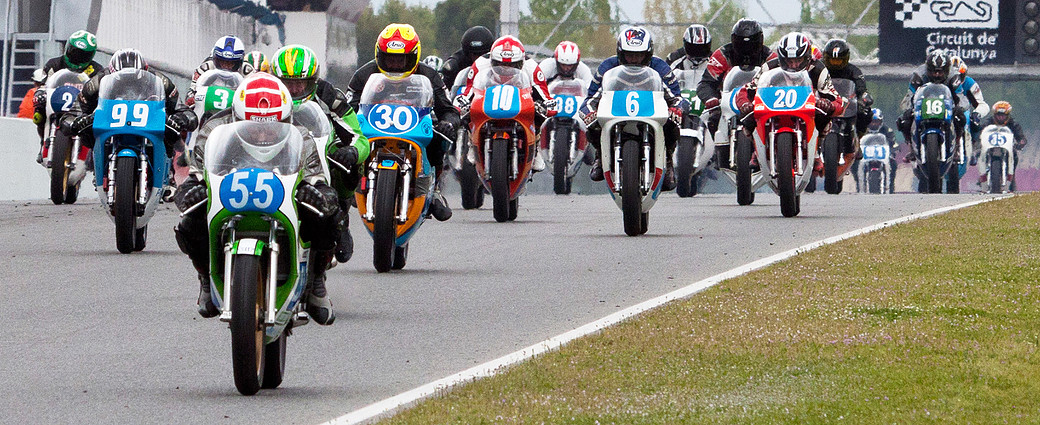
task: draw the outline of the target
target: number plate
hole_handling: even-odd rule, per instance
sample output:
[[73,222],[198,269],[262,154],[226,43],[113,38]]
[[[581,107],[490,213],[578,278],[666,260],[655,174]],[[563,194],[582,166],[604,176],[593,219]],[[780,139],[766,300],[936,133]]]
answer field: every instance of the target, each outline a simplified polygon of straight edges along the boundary
[[571,95],[558,94],[553,97],[557,100],[557,116],[562,117],[567,117],[569,118],[574,116],[580,106],[576,97]]
[[1005,145],[1008,141],[1008,139],[1005,135],[998,132],[996,132],[989,135],[988,139],[988,143],[993,146],[997,146],[1001,147]]
[[205,98],[205,111],[218,111],[229,108],[231,106],[233,95],[233,90],[225,87],[215,86],[207,87]]
[[613,93],[611,109],[611,114],[617,117],[650,117],[655,115],[655,109],[653,92],[649,91],[617,91]]
[[484,111],[487,116],[492,119],[508,119],[516,117],[520,113],[521,105],[521,90],[516,87],[508,85],[500,85],[488,88],[484,93],[483,106]]
[[945,120],[947,115],[947,107],[944,99],[940,98],[927,98],[922,101],[921,108],[921,113],[922,119],[941,119]]
[[690,104],[690,115],[696,116],[700,116],[704,112],[704,108],[703,104],[697,95],[695,90],[682,90],[682,97],[686,99]]
[[864,155],[864,159],[871,160],[884,160],[888,158],[888,152],[889,148],[887,146],[871,145],[869,146],[865,146],[863,150]]
[[50,103],[53,112],[66,112],[70,110],[76,100],[80,91],[80,89],[74,86],[62,86],[60,87],[56,87],[50,94]]
[[281,182],[273,172],[257,168],[247,168],[225,176],[220,184],[219,197],[224,208],[232,212],[253,211],[267,213],[274,213],[279,209],[284,199],[285,190]]
[[808,87],[770,87],[766,88],[758,88],[757,95],[768,109],[774,111],[786,111],[797,110],[803,108],[812,92],[812,89]]
[[165,103],[161,101],[141,101],[105,100],[102,106],[95,111],[93,125],[95,129],[118,129],[126,127],[152,131],[160,131],[165,129]]

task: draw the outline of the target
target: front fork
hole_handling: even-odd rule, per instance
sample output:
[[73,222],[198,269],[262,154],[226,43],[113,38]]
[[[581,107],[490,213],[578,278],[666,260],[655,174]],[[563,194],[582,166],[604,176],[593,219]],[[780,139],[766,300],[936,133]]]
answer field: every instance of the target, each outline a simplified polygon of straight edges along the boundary
[[[807,151],[802,147],[803,136],[803,132],[797,128],[792,130],[795,135],[795,140],[796,146],[793,147],[795,165],[794,170],[796,175],[804,175],[807,157]],[[776,133],[771,130],[768,134],[768,149],[770,170],[770,174],[772,178],[778,177],[776,158]]]

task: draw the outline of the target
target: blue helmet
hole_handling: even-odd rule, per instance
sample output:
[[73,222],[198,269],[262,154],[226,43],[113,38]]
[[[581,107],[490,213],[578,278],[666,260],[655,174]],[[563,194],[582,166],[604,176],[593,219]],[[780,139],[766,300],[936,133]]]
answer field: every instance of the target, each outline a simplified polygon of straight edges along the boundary
[[237,71],[241,67],[245,54],[245,47],[243,42],[238,38],[234,36],[225,36],[218,39],[215,43],[212,53],[212,58],[216,66],[220,69]]
[[873,131],[877,131],[882,126],[884,118],[883,114],[881,110],[877,108],[872,108],[872,118],[871,122],[868,127],[868,130]]
[[881,121],[883,121],[884,118],[883,114],[881,110],[877,108],[873,108],[872,111],[872,120]]

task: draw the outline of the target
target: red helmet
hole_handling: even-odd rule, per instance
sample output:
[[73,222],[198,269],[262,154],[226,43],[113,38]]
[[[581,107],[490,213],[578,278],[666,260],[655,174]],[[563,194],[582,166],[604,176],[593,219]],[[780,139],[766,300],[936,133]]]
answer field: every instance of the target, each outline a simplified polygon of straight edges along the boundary
[[501,66],[507,66],[517,68],[522,68],[525,57],[525,50],[524,46],[516,37],[507,35],[496,40],[492,46],[490,53],[490,57],[492,65]]
[[287,88],[278,78],[263,72],[256,72],[247,77],[239,86],[235,93],[232,108],[236,120],[261,121],[276,121],[287,122],[291,116],[292,106],[292,98]]
[[573,77],[580,59],[580,51],[578,45],[570,41],[563,41],[554,49],[554,58],[556,62],[557,69],[557,73],[564,77]]

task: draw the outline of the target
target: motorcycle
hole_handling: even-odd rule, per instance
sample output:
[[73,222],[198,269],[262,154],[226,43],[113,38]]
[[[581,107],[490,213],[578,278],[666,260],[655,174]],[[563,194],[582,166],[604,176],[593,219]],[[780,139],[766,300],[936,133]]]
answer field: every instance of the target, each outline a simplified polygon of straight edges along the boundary
[[982,130],[980,139],[981,143],[981,154],[977,165],[979,173],[988,183],[989,193],[1003,193],[1009,191],[1015,172],[1015,151],[1012,146],[1015,140],[1014,134],[1007,126],[992,124]]
[[892,193],[892,189],[889,185],[891,172],[890,165],[891,150],[886,138],[882,133],[868,133],[861,141],[861,146],[863,157],[860,163],[859,175],[863,177],[863,184],[860,189],[865,193],[878,194]]
[[756,124],[754,135],[757,158],[763,169],[770,176],[769,185],[779,195],[781,212],[784,217],[793,217],[800,213],[800,194],[808,184],[812,174],[817,152],[818,134],[815,127],[816,97],[811,79],[806,71],[790,72],[778,68],[767,71],[760,78],[754,102],[754,116]]
[[755,191],[766,184],[767,180],[761,172],[760,167],[753,167],[751,162],[755,149],[753,142],[744,132],[739,118],[740,114],[736,100],[739,89],[752,80],[759,71],[759,67],[747,68],[734,68],[729,71],[724,79],[720,105],[722,120],[714,137],[719,168],[736,186],[737,200],[739,205],[749,205],[754,202]]
[[601,162],[604,166],[604,176],[613,198],[622,211],[625,234],[632,236],[647,233],[649,211],[655,203],[661,191],[664,171],[666,166],[664,132],[664,126],[669,119],[668,106],[664,97],[664,86],[659,74],[651,68],[635,66],[619,66],[608,71],[603,75],[602,97],[599,103],[596,117],[602,129],[601,138]]
[[916,90],[913,100],[915,115],[912,132],[914,142],[910,146],[917,158],[917,166],[922,182],[928,193],[942,193],[944,175],[947,183],[947,193],[959,193],[959,183],[960,175],[957,169],[956,153],[958,149],[953,130],[953,107],[952,94],[946,85],[929,83]]
[[493,198],[493,215],[497,222],[514,221],[518,211],[518,198],[523,192],[530,175],[537,141],[534,125],[535,113],[530,76],[522,70],[505,66],[493,66],[482,71],[475,77],[472,89],[475,93],[469,114],[471,139],[469,158],[474,164],[482,182]]
[[42,153],[43,167],[50,169],[50,198],[55,205],[75,203],[78,198],[79,186],[85,176],[90,147],[82,145],[79,136],[70,137],[57,129],[57,124],[64,113],[71,109],[83,86],[90,79],[84,74],[64,69],[56,72],[47,79],[46,89],[46,106],[44,133],[44,144]]
[[[855,128],[858,104],[856,100],[855,83],[851,80],[833,77],[832,82],[837,92],[843,97],[850,100],[841,116],[832,118],[830,131],[823,141],[822,152],[824,171],[824,187],[827,194],[840,194],[843,188],[843,179],[854,162],[857,136]],[[845,152],[853,152],[849,154],[842,154]]]
[[691,105],[689,112],[685,118],[686,122],[680,130],[680,136],[673,158],[677,182],[676,191],[679,197],[692,197],[699,193],[701,174],[710,162],[715,151],[715,144],[705,121],[701,119],[704,109],[703,104],[696,94],[696,88],[703,74],[703,70],[699,68],[694,70],[675,70],[679,77],[679,83],[682,95]]
[[[469,126],[464,124],[457,131],[454,147],[448,154],[448,164],[459,183],[461,195],[461,204],[465,210],[480,208],[484,203],[485,190],[473,162],[468,159],[471,142],[471,135]],[[460,72],[451,91],[456,96],[461,95],[465,87],[467,73]]]
[[318,212],[313,206],[295,203],[295,193],[303,173],[303,135],[290,123],[241,121],[216,127],[208,138],[205,157],[206,181],[210,191],[209,199],[185,211],[183,215],[206,203],[209,233],[211,289],[214,303],[220,310],[219,320],[230,324],[232,363],[236,388],[242,395],[254,395],[262,388],[275,388],[282,382],[285,370],[287,339],[292,330],[309,322],[305,309],[305,291],[313,276],[310,244],[301,240],[297,206]]
[[557,80],[548,86],[550,95],[557,101],[556,115],[546,121],[542,128],[540,146],[543,155],[552,165],[554,184],[554,194],[569,194],[571,190],[572,180],[586,157],[587,143],[584,132],[575,117],[578,110],[584,102],[587,91],[587,84],[580,80],[571,80]]
[[433,91],[428,79],[419,75],[413,75],[400,80],[392,80],[380,74],[370,76],[361,95],[359,120],[363,134],[370,140],[372,150],[365,166],[365,177],[355,194],[359,213],[373,240],[373,263],[376,270],[381,273],[394,269],[402,269],[406,263],[410,239],[424,222],[431,203],[435,180],[435,172],[427,156],[427,150],[434,137],[433,122]]
[[[220,111],[231,107],[234,93],[243,79],[242,75],[236,72],[217,69],[205,71],[196,81],[196,91],[194,98],[193,111],[199,119],[199,129],[214,114]],[[191,132],[187,139],[187,152],[191,152],[194,147],[197,132]]]
[[165,93],[161,79],[150,72],[137,69],[125,69],[105,76],[100,82],[98,107],[94,112],[93,131],[96,141],[93,150],[96,187],[102,207],[115,223],[117,248],[122,254],[142,250],[146,244],[148,224],[160,201],[169,173],[169,167],[164,142],[166,127]]

